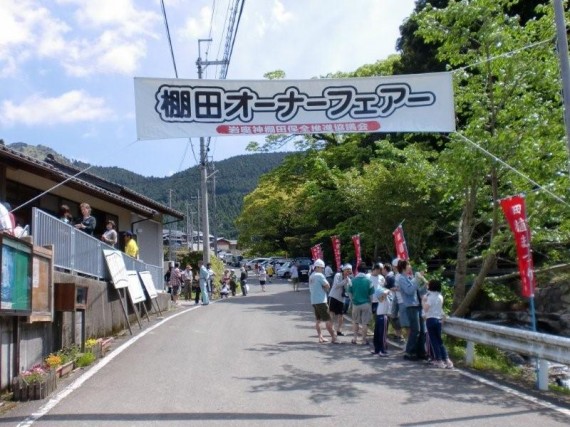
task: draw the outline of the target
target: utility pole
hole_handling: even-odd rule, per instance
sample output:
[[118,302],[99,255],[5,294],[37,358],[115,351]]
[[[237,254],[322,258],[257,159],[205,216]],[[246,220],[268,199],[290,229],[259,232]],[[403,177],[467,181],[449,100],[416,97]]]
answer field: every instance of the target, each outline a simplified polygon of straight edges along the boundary
[[216,176],[217,170],[212,162],[212,172],[210,176],[212,176],[212,192],[213,204],[212,208],[213,212],[213,227],[214,245],[214,249],[216,256],[218,253],[218,224],[217,212],[216,189]]
[[197,193],[197,249],[199,252],[200,248],[200,243],[201,223],[201,205],[200,203],[201,199],[200,194],[200,190],[198,190]]
[[[172,234],[171,230],[172,224],[170,224],[168,229],[169,243],[168,258],[170,263],[172,260]],[[172,189],[169,189],[169,208],[172,208]]]
[[559,57],[563,94],[564,116],[567,144],[567,148],[570,155],[570,68],[568,54],[568,45],[565,18],[562,0],[554,0],[554,7],[557,32],[557,49]]
[[[203,247],[203,260],[205,264],[210,262],[209,226],[208,203],[207,178],[207,154],[204,137],[200,137],[200,165],[201,187],[202,219]],[[198,39],[198,49],[199,55],[196,62],[198,75],[199,80],[203,78],[203,72],[208,65],[223,65],[228,63],[228,61],[203,61],[201,57],[201,42],[211,42],[213,39]]]

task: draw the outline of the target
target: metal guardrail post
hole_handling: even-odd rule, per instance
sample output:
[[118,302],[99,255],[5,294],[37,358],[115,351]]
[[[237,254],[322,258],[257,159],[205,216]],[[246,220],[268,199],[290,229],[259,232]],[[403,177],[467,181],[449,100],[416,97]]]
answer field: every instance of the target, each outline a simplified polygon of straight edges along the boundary
[[539,366],[538,375],[538,386],[539,390],[544,390],[542,391],[548,390],[549,378],[549,363],[548,361],[543,359],[539,359],[538,362]]
[[472,341],[467,341],[465,359],[466,364],[469,366],[473,366],[475,357],[475,343]]

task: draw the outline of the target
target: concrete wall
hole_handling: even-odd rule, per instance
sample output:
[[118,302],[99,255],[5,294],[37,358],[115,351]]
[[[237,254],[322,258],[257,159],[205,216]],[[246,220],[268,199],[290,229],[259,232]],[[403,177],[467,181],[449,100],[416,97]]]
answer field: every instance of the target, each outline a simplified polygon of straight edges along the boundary
[[[29,324],[20,321],[20,348],[19,367],[21,371],[41,362],[50,353],[75,343],[81,345],[81,327],[82,319],[81,312],[54,312],[54,322],[38,322]],[[54,272],[54,283],[73,283],[88,287],[87,308],[85,312],[86,338],[110,337],[127,328],[126,323],[118,294],[113,285],[105,282],[60,272]],[[5,316],[0,318],[0,389],[6,389],[18,372],[14,360],[15,347],[13,343],[15,320],[11,317]],[[170,294],[165,293],[157,295],[160,308],[163,312],[169,310]],[[139,328],[133,310],[129,301],[129,319],[134,333]],[[154,317],[154,309],[147,300],[147,309],[152,321]]]

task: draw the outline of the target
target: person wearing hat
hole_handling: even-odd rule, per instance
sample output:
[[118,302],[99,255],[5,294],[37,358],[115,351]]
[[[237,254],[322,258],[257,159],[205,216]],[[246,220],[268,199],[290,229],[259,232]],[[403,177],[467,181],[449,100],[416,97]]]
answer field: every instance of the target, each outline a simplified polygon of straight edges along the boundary
[[318,258],[314,263],[314,271],[309,278],[310,301],[313,307],[316,319],[316,323],[315,325],[318,335],[319,344],[329,342],[323,337],[320,323],[324,321],[333,343],[338,343],[336,335],[333,329],[332,323],[327,304],[327,291],[331,288],[323,273],[325,266],[324,262]]
[[139,255],[139,249],[135,239],[133,237],[133,233],[129,231],[124,232],[125,246],[125,253],[130,256],[134,258],[138,259]]
[[342,327],[344,318],[343,314],[344,310],[344,295],[346,290],[350,284],[350,275],[352,272],[352,267],[350,264],[346,264],[341,267],[341,272],[336,273],[333,280],[333,284],[329,293],[329,310],[332,318],[333,328],[336,323],[336,334],[339,336],[343,336]]

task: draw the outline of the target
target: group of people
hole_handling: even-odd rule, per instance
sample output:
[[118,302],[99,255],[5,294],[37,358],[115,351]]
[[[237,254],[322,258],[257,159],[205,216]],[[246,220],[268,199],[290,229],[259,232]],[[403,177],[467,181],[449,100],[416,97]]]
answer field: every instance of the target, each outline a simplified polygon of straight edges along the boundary
[[[369,273],[365,265],[359,264],[356,276],[350,263],[342,265],[339,272],[327,278],[325,263],[319,259],[313,263],[314,270],[309,279],[310,296],[316,319],[315,325],[319,343],[329,342],[323,335],[322,323],[323,321],[333,343],[338,343],[338,337],[344,335],[343,330],[346,295],[350,300],[352,307],[352,344],[370,344],[368,337],[368,325],[374,315],[374,332],[371,353],[380,357],[388,357],[387,344],[388,327],[391,322],[395,333],[395,338],[406,343],[404,355],[405,360],[426,360],[434,366],[444,368],[453,368],[453,364],[449,357],[442,339],[442,323],[445,317],[443,309],[443,297],[441,293],[441,283],[437,280],[426,281],[422,272],[413,273],[410,262],[406,260],[394,260],[395,273],[390,264],[375,263]],[[403,336],[403,330],[407,330],[407,340]]]
[[[89,204],[84,202],[80,204],[81,217],[75,221],[68,205],[61,205],[59,213],[59,219],[65,223],[74,226],[75,228],[93,236],[95,231],[97,222],[95,217],[91,215],[91,208]],[[101,240],[113,248],[117,248],[118,238],[118,233],[116,230],[116,223],[110,219],[106,221],[106,227],[104,232],[100,237]],[[124,252],[131,257],[139,259],[139,250],[138,245],[131,230],[123,233],[124,239]]]

